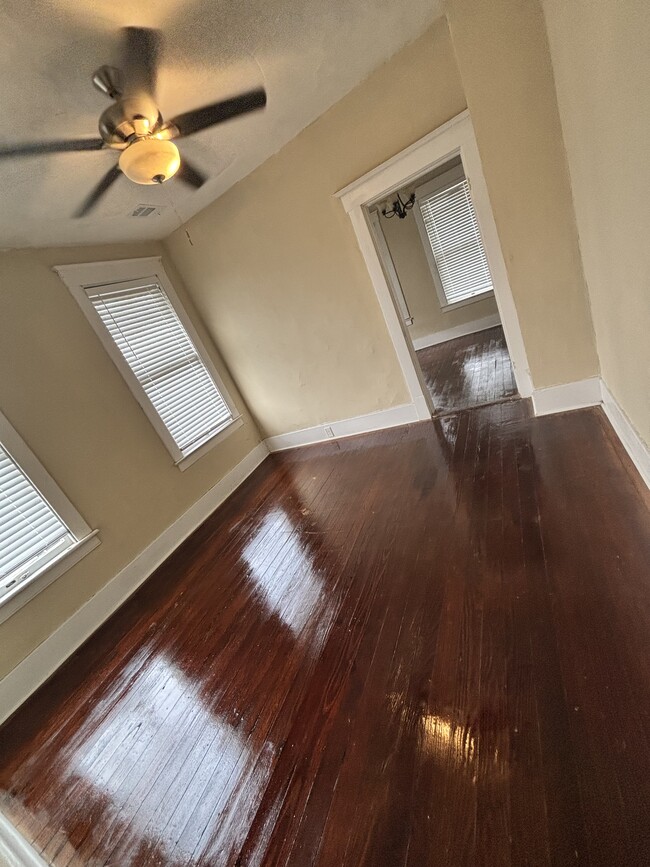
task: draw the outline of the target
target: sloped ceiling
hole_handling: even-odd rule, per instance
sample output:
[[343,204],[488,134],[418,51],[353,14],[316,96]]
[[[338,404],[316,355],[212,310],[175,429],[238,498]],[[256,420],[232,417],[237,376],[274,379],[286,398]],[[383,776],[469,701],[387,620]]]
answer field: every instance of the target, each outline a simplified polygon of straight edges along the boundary
[[[3,0],[0,15],[0,138],[3,144],[51,138],[97,135],[97,118],[109,102],[91,86],[91,73],[103,63],[118,63],[118,28],[128,25],[159,27],[165,35],[165,49],[159,78],[158,101],[163,114],[167,117],[263,83],[269,96],[266,110],[208,130],[182,142],[181,152],[211,177],[200,191],[191,191],[174,179],[161,187],[141,187],[120,178],[92,215],[78,221],[69,216],[116,158],[114,152],[106,151],[43,156],[0,161],[0,248],[98,243],[162,238],[269,157],[409,41],[419,36],[440,13],[440,0],[144,0]],[[159,215],[145,218],[128,216],[138,204],[152,204],[162,209]]]

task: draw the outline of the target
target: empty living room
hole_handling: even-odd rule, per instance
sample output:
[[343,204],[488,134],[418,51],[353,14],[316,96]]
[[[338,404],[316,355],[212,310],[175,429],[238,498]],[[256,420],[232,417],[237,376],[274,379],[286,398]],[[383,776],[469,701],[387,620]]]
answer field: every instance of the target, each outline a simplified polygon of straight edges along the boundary
[[2,0],[0,208],[0,867],[647,867],[650,863],[650,244],[650,5],[642,0],[165,0]]

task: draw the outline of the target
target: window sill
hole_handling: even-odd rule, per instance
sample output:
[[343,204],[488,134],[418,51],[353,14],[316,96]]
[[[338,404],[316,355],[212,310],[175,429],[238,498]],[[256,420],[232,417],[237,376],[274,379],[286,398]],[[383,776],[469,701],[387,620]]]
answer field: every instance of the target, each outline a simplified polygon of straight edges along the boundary
[[445,304],[441,305],[442,312],[448,312],[468,305],[483,300],[490,298],[494,298],[494,290],[489,290],[491,291],[483,292],[461,301],[450,304]]
[[101,543],[97,529],[64,552],[60,556],[37,572],[27,580],[19,584],[0,600],[0,623],[4,622],[43,590],[66,572]]
[[226,427],[222,428],[219,432],[196,448],[193,452],[176,461],[176,465],[182,472],[194,463],[216,445],[243,426],[243,420],[240,415],[231,421]]

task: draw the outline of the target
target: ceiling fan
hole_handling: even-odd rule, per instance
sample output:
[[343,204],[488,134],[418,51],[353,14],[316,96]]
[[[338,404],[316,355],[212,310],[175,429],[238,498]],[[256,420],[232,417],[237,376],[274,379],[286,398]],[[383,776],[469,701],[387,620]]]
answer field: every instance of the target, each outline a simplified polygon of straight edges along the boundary
[[122,28],[123,42],[122,69],[103,65],[92,76],[93,85],[114,101],[99,118],[99,137],[26,143],[0,148],[0,158],[19,157],[43,154],[111,149],[119,152],[119,160],[104,176],[89,194],[76,212],[75,217],[85,217],[122,173],[137,184],[160,184],[175,176],[194,188],[201,188],[207,177],[181,156],[174,141],[243,114],[263,108],[267,102],[264,88],[258,88],[228,99],[186,112],[165,122],[155,102],[157,71],[162,45],[162,36],[159,30],[136,27]]

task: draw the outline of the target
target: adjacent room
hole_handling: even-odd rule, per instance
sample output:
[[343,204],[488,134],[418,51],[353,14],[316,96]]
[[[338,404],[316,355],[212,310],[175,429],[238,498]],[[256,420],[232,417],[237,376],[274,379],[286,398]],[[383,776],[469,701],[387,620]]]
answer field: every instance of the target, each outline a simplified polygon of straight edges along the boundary
[[17,867],[645,867],[650,863],[650,269],[648,185],[650,5],[639,0],[416,0],[396,5],[377,0],[253,0],[249,3],[111,0],[4,0],[1,8],[0,275],[0,864]]
[[397,311],[406,327],[406,335],[411,343],[432,404],[432,417],[517,398],[517,387],[495,296],[495,287],[473,203],[471,187],[460,156],[456,156],[391,194],[385,202],[371,206],[368,215],[374,241]]

